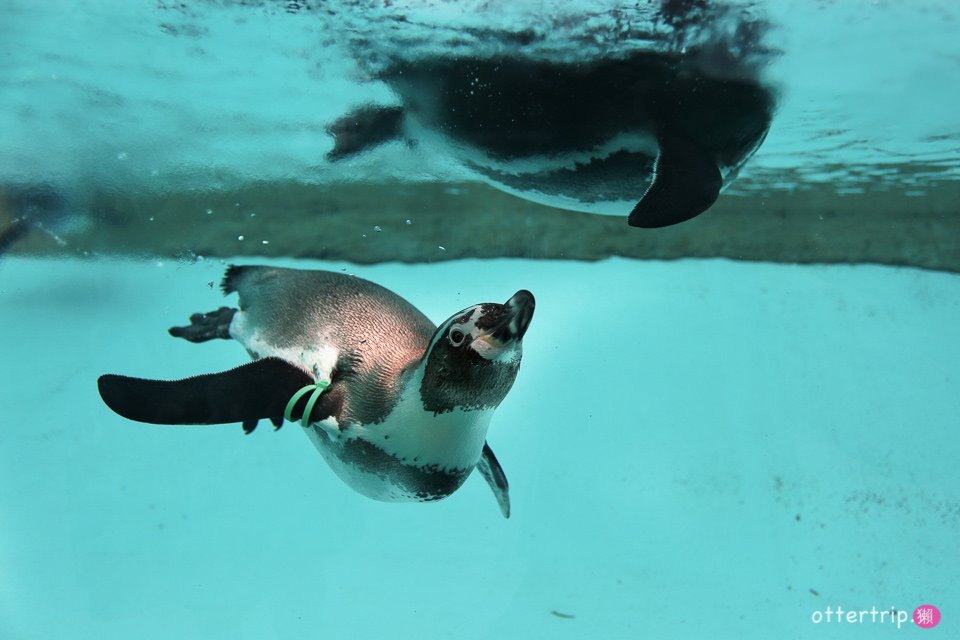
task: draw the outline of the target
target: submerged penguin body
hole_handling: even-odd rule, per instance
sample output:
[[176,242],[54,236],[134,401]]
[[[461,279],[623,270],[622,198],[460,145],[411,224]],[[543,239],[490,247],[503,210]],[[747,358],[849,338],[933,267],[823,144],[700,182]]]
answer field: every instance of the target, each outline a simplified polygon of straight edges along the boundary
[[433,155],[450,158],[472,178],[528,200],[560,208],[602,214],[627,215],[630,226],[661,227],[689,220],[709,208],[763,141],[770,126],[775,103],[772,91],[754,78],[715,78],[681,56],[637,52],[628,56],[576,61],[562,61],[503,55],[494,57],[444,56],[394,61],[379,71],[378,78],[388,84],[397,97],[397,105],[363,105],[328,126],[335,144],[327,159],[339,161],[386,142],[400,140],[427,147]]
[[[230,267],[223,281],[224,292],[239,294],[239,309],[224,308],[207,314],[194,314],[189,326],[172,328],[170,334],[197,342],[218,338],[235,339],[256,361],[234,371],[177,382],[142,381],[116,376],[101,377],[101,394],[109,406],[122,415],[145,422],[180,423],[243,422],[247,431],[261,418],[270,418],[278,425],[286,402],[305,384],[327,383],[305,422],[305,431],[336,474],[347,484],[365,496],[384,501],[431,501],[445,497],[460,487],[476,466],[494,491],[505,515],[510,514],[505,476],[485,440],[492,414],[513,384],[521,359],[521,341],[534,311],[534,300],[530,292],[520,291],[504,304],[477,304],[453,315],[437,328],[423,314],[399,296],[371,282],[337,273],[260,267]],[[204,394],[207,388],[254,395],[246,409],[220,408]],[[184,396],[197,396],[199,409],[183,412]],[[306,400],[295,403],[294,414],[306,412]]]

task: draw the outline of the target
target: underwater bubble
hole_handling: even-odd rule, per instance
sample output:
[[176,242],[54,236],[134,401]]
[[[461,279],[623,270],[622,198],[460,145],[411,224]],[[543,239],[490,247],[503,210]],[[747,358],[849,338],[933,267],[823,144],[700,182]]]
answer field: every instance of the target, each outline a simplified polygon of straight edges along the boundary
[[176,254],[175,258],[178,263],[182,265],[187,264],[191,264],[197,262],[197,254],[190,250],[182,250]]
[[375,225],[372,229],[376,232],[382,232],[382,228],[378,225]]
[[213,210],[209,208],[205,210],[207,215],[211,215],[213,214]]
[[117,159],[123,161],[121,160],[125,160],[128,158],[128,154],[126,151],[122,151],[117,153]]
[[244,236],[243,235],[239,235],[237,239],[239,240],[237,241],[242,241],[244,240]]

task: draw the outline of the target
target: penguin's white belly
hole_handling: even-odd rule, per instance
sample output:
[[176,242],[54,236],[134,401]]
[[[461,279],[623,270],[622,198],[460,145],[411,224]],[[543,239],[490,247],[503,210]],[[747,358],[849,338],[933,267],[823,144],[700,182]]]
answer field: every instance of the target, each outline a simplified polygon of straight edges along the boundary
[[457,411],[436,415],[424,412],[421,405],[416,412],[406,411],[402,401],[383,422],[370,425],[351,425],[341,431],[334,420],[329,419],[313,424],[306,430],[309,437],[337,476],[356,491],[371,498],[388,502],[431,501],[446,497],[464,482],[479,460],[493,410],[467,412]]
[[[420,394],[423,372],[421,368],[408,381],[397,403],[382,421],[364,425],[350,424],[342,429],[334,417],[310,425],[305,431],[337,476],[356,491],[373,499],[392,502],[429,501],[443,498],[459,488],[479,461],[494,409],[463,411],[459,409],[437,414],[425,410]],[[249,321],[245,313],[237,312],[229,328],[231,336],[243,344],[254,357],[277,357],[304,367],[319,380],[329,380],[340,351],[324,336],[319,336],[311,348],[292,346],[283,348],[271,343]]]

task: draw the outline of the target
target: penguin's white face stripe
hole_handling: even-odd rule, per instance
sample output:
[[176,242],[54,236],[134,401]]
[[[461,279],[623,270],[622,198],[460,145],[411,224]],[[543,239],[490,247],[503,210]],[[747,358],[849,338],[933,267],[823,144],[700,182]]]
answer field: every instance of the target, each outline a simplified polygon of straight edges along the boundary
[[475,325],[475,321],[481,311],[481,305],[475,305],[465,309],[451,317],[440,326],[432,338],[426,353],[429,353],[439,341],[447,339],[450,331],[454,325],[459,328],[466,334],[472,335],[471,331],[476,331]]
[[478,305],[471,310],[469,317],[464,318],[466,311],[459,315],[453,318],[445,324],[445,329],[448,333],[454,330],[461,330],[466,334],[472,336],[475,330],[475,323],[477,318],[481,311],[481,307]]
[[[464,333],[464,340],[469,340],[470,348],[488,360],[496,360],[509,351],[508,345],[503,345],[476,326],[477,322],[482,315],[482,306],[478,305],[473,310],[468,319],[457,318],[458,322],[453,322],[447,330],[448,341],[455,330]],[[455,347],[459,345],[450,341]]]
[[[521,356],[521,350],[520,341],[513,341],[508,344],[504,344],[492,337],[488,332],[478,328],[477,323],[483,314],[483,305],[475,305],[456,314],[445,322],[438,330],[431,341],[428,352],[441,340],[449,340],[452,346],[458,347],[463,341],[457,342],[453,341],[453,333],[459,331],[464,335],[464,340],[468,340],[472,349],[487,360],[508,363],[516,362]],[[518,318],[512,318],[510,325],[511,333],[515,335],[519,333]]]

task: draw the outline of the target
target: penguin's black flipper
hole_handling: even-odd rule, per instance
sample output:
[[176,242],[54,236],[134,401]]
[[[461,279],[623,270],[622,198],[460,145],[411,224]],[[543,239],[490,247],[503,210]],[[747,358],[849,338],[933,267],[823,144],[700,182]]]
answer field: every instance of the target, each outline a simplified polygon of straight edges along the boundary
[[203,375],[176,381],[149,380],[109,374],[101,376],[98,381],[99,392],[106,405],[117,414],[134,421],[156,424],[183,425],[242,423],[247,426],[261,418],[275,418],[283,415],[288,401],[301,388],[314,383],[313,378],[301,369],[281,359],[272,357],[258,360],[225,372]]
[[507,479],[503,470],[489,445],[485,442],[477,468],[494,493],[501,510],[505,518],[509,518],[510,514],[509,488]]
[[229,328],[237,309],[223,306],[214,311],[206,313],[195,313],[190,316],[190,325],[169,328],[168,333],[174,337],[179,337],[195,343],[199,343],[214,339],[231,339]]
[[723,183],[718,166],[711,154],[686,137],[667,131],[658,136],[660,151],[654,167],[654,175],[652,183],[628,217],[629,226],[649,228],[663,227],[686,221],[705,211],[716,201]]
[[326,130],[335,138],[334,148],[327,155],[328,160],[335,161],[401,137],[404,112],[403,108],[398,106],[364,106],[333,122]]

